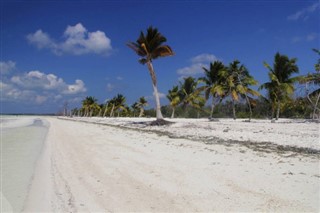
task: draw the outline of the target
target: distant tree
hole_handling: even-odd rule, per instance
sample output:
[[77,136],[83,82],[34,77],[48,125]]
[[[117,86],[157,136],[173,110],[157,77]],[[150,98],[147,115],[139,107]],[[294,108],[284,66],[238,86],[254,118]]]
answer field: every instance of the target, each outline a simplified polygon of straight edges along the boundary
[[213,115],[216,98],[220,102],[225,95],[226,93],[225,89],[223,86],[224,80],[226,80],[221,77],[221,72],[227,69],[223,64],[223,63],[219,61],[214,61],[216,62],[210,63],[209,69],[208,69],[204,67],[203,68],[205,76],[198,79],[206,84],[202,87],[199,89],[205,91],[205,97],[207,101],[211,95],[212,99],[211,110],[210,116],[212,119]]
[[161,108],[159,95],[157,85],[157,80],[155,72],[152,64],[152,60],[159,58],[159,57],[172,56],[173,52],[170,46],[162,44],[168,40],[159,32],[157,28],[151,26],[147,29],[147,33],[145,34],[141,31],[140,35],[136,42],[132,42],[128,43],[128,46],[135,51],[138,55],[142,57],[139,61],[142,64],[147,64],[149,72],[151,76],[154,93],[156,104],[156,114],[157,120],[164,120],[161,112]]
[[[315,119],[318,111],[319,114],[320,112],[320,110],[318,106],[319,105],[320,93],[320,58],[319,58],[316,64],[314,65],[315,71],[314,73],[308,73],[308,74],[304,76],[300,76],[300,83],[304,83],[305,85],[306,91],[306,95],[307,99],[311,105],[313,109],[312,115],[312,119]],[[317,53],[320,57],[320,52],[318,49],[313,49],[313,51]],[[316,88],[311,91],[309,88],[313,86],[316,87]]]
[[140,111],[140,109],[137,102],[135,102],[135,103],[131,105],[132,110],[133,114],[133,116],[134,118],[136,114],[135,113],[139,111]]
[[166,96],[168,99],[170,103],[169,103],[172,109],[171,119],[172,118],[174,118],[175,114],[175,110],[178,105],[179,105],[181,101],[180,98],[180,94],[179,87],[177,86],[172,86],[174,87],[170,90],[168,90],[168,95]]
[[228,91],[226,93],[230,98],[231,96],[232,104],[233,118],[236,119],[236,111],[235,106],[237,101],[238,102],[240,98],[244,98],[246,101],[248,105],[250,113],[249,116],[249,121],[251,120],[252,114],[252,110],[251,106],[254,100],[251,96],[259,96],[258,92],[250,88],[249,87],[249,86],[256,85],[257,81],[250,75],[248,69],[242,64],[237,60],[236,60],[232,62],[231,62],[227,68],[226,70],[222,70],[220,73],[221,77],[223,80],[222,86],[224,91]]
[[281,55],[280,53],[276,53],[273,66],[271,67],[268,63],[264,62],[264,66],[269,70],[269,75],[270,81],[265,83],[260,86],[260,89],[265,89],[268,91],[268,95],[272,106],[272,119],[274,116],[274,112],[276,108],[276,120],[278,120],[280,113],[281,108],[281,104],[283,104],[289,99],[291,94],[293,94],[294,90],[294,83],[299,79],[290,76],[293,74],[299,72],[299,68],[296,64],[297,59],[295,58],[290,59],[285,55]]
[[140,97],[138,103],[137,101],[137,106],[138,106],[140,110],[139,117],[142,117],[144,114],[144,107],[148,105],[148,104],[147,100],[143,97]]
[[200,109],[203,104],[204,106],[205,102],[205,98],[202,96],[201,91],[197,86],[198,86],[199,81],[192,77],[188,77],[183,79],[185,80],[182,82],[180,82],[180,98],[182,105],[185,111],[188,105],[196,109]]
[[89,117],[89,116],[91,117],[94,111],[94,110],[99,109],[99,106],[97,102],[97,99],[92,96],[87,96],[82,102],[82,107],[84,111],[84,115],[85,117]]

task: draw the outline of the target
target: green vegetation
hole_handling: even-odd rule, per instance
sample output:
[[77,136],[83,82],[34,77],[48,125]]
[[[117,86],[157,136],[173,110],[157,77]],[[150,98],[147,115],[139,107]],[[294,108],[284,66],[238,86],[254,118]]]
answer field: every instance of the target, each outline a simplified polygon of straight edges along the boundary
[[[237,60],[232,61],[229,65],[225,65],[220,61],[214,61],[210,63],[209,68],[203,67],[204,75],[197,79],[190,76],[185,78],[177,85],[173,86],[166,96],[169,101],[169,105],[161,107],[157,86],[157,80],[152,64],[152,60],[162,57],[174,55],[171,49],[168,45],[162,45],[167,39],[155,28],[149,27],[145,35],[142,31],[136,42],[131,42],[127,45],[136,52],[140,57],[139,62],[147,65],[152,82],[155,97],[156,109],[145,109],[148,103],[145,97],[140,97],[130,108],[126,103],[125,95],[119,94],[108,101],[104,104],[98,104],[96,99],[91,96],[86,97],[83,101],[80,109],[74,108],[71,112],[73,116],[103,116],[101,117],[129,116],[133,117],[140,116],[155,117],[159,120],[163,120],[163,117],[177,117],[192,118],[207,117],[211,118],[216,117],[223,118],[227,117],[240,118],[261,118],[273,118],[277,119],[281,116],[291,118],[310,118],[315,119],[320,117],[319,103],[320,99],[320,57],[314,66],[315,72],[302,76],[292,76],[299,72],[296,58],[291,59],[287,56],[279,53],[275,54],[274,61],[272,66],[264,61],[264,66],[268,69],[269,81],[264,83],[259,86],[259,90],[265,89],[267,93],[265,97],[251,87],[258,86],[258,82],[250,75],[249,71],[244,64]],[[296,90],[297,86],[304,88],[304,95],[298,94]],[[312,50],[320,56],[320,51],[316,49]],[[205,105],[211,99],[211,104]]]

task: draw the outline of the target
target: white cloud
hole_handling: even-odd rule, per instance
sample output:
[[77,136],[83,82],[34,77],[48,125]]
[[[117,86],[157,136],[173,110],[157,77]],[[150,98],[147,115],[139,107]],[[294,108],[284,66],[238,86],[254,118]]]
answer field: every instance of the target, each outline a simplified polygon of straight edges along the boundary
[[37,70],[29,71],[29,72],[13,76],[9,79],[3,79],[0,82],[1,101],[13,101],[33,104],[43,104],[49,102],[53,102],[61,100],[64,98],[73,98],[78,95],[83,93],[87,90],[83,81],[78,79],[76,80],[74,84],[68,84],[62,79],[53,74],[47,74]]
[[288,20],[292,20],[295,21],[300,19],[305,20],[307,20],[309,17],[309,15],[319,9],[320,9],[320,2],[317,2],[312,5],[308,7],[302,9],[293,14],[288,16],[287,18]]
[[192,76],[203,73],[203,71],[202,67],[203,67],[212,62],[218,60],[218,58],[212,54],[201,54],[194,57],[190,60],[192,64],[189,66],[181,68],[177,70],[177,74],[178,74],[185,77],[186,76]]
[[50,48],[54,49],[57,48],[56,44],[54,42],[47,33],[45,33],[40,29],[33,34],[31,34],[27,35],[27,38],[30,43],[36,46],[40,49],[45,48]]
[[45,48],[50,49],[54,53],[58,55],[65,54],[65,53],[75,55],[80,55],[93,53],[95,54],[108,55],[112,51],[111,40],[107,37],[105,33],[99,30],[95,32],[89,32],[80,22],[74,26],[68,26],[65,31],[63,35],[65,40],[62,42],[55,42],[48,34],[43,32],[42,30],[38,30],[34,33],[27,36],[28,41],[40,49]]
[[15,69],[15,65],[16,63],[12,61],[0,61],[0,74],[7,74]]
[[200,55],[193,57],[191,60],[192,63],[203,63],[212,62],[217,60],[219,59],[215,58],[217,57],[211,54],[200,54]]
[[177,73],[180,75],[189,76],[187,75],[192,76],[198,74],[203,73],[203,69],[201,68],[205,65],[202,63],[195,63],[197,64],[193,64],[187,67],[181,68],[177,70]]
[[66,89],[61,93],[65,94],[76,94],[85,92],[88,90],[85,87],[85,85],[83,81],[78,79],[76,81],[75,79],[75,84],[68,85]]

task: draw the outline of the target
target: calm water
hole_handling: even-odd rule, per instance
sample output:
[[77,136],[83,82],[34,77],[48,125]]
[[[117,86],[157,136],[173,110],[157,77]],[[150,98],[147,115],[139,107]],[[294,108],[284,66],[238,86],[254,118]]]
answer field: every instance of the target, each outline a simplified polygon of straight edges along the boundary
[[29,188],[31,184],[36,162],[42,150],[48,129],[48,125],[46,121],[38,118],[25,116],[21,117],[6,116],[0,118],[1,126],[1,169],[2,187],[1,192],[11,206],[12,210],[15,212],[21,212],[23,208]]

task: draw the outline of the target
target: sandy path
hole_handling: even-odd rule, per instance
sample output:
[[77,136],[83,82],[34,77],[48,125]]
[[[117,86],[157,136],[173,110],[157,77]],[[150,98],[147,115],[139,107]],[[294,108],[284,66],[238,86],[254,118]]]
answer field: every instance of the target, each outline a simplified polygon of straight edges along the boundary
[[98,211],[230,211],[319,211],[319,157],[309,156],[282,157],[275,153],[268,153],[256,152],[240,146],[208,145],[183,139],[173,139],[155,134],[78,122],[59,120],[55,118],[49,118],[50,127],[45,147],[37,167],[25,211],[91,212]]

